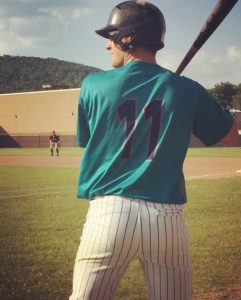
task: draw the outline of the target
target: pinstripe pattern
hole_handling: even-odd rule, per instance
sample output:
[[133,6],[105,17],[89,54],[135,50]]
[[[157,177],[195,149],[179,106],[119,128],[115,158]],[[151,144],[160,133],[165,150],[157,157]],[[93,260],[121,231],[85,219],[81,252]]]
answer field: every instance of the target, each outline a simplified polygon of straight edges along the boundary
[[150,299],[154,300],[186,300],[191,299],[191,270],[188,246],[188,240],[185,225],[183,219],[181,206],[177,205],[168,205],[142,201],[144,200],[131,199],[115,196],[106,196],[97,198],[91,201],[75,262],[73,284],[73,292],[69,300],[107,300],[113,298],[119,281],[123,276],[129,264],[134,258],[138,258],[145,276],[150,295]]

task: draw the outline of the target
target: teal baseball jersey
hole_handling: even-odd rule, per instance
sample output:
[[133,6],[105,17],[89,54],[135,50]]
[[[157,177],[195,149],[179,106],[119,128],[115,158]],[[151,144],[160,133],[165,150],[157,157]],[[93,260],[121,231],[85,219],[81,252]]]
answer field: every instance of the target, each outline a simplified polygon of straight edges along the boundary
[[184,77],[179,76],[157,65],[133,60],[120,68],[91,74],[86,77],[82,84],[78,108],[77,135],[77,145],[85,148],[80,170],[77,195],[82,198],[91,199],[96,196],[109,195],[117,195],[169,204],[182,204],[186,202],[185,186],[183,174],[183,164],[190,140],[191,133],[195,134],[205,145],[210,146],[220,141],[229,131],[232,126],[233,119],[229,112],[223,110],[205,89],[196,82]]

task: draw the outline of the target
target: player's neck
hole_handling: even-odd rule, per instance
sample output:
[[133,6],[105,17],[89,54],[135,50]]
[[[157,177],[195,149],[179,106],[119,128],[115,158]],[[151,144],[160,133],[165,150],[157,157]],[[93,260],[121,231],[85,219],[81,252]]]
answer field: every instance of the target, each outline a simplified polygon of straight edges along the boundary
[[157,64],[155,54],[145,51],[141,49],[138,49],[133,52],[129,53],[126,53],[126,58],[125,56],[124,64],[126,64],[131,61],[141,61],[153,64]]

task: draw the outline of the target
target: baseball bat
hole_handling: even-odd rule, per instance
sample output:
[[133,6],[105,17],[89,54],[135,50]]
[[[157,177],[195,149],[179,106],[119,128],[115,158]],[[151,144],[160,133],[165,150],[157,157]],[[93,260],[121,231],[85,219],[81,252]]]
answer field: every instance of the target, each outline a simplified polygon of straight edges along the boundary
[[195,55],[208,39],[222,22],[238,1],[239,0],[219,0],[211,12],[207,20],[201,29],[200,32],[189,50],[178,67],[176,71],[176,74],[180,75],[185,68],[189,63]]

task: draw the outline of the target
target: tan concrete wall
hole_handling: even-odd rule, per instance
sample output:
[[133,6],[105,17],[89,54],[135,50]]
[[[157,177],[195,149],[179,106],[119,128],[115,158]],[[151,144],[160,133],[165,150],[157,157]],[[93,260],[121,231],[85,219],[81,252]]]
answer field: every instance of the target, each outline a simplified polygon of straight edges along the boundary
[[10,135],[15,135],[22,134],[26,135],[39,134],[48,134],[54,130],[60,135],[67,134],[71,135],[76,133],[77,107],[80,89],[70,89],[66,90],[61,90],[47,91],[23,93],[6,94],[0,95],[0,127]]
[[[77,107],[80,89],[68,89],[66,90],[55,90],[36,92],[22,93],[6,94],[0,95],[0,147],[20,146],[23,147],[44,147],[48,146],[49,140],[49,134],[54,130],[59,134],[62,146],[75,146],[75,141],[77,114]],[[194,137],[192,137],[190,147],[203,147],[202,143]],[[235,117],[238,122],[239,129],[241,129],[241,113],[236,113]],[[237,146],[241,146],[241,137],[240,140]]]

